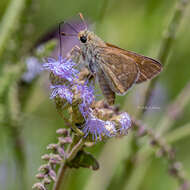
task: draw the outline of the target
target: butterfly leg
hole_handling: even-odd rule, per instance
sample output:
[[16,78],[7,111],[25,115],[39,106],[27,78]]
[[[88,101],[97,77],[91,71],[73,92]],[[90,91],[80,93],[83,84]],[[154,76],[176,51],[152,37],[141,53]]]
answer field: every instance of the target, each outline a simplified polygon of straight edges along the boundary
[[79,64],[83,62],[84,62],[83,59],[82,51],[81,50],[78,46],[74,46],[70,52],[69,51],[68,58],[71,58],[75,63]]
[[[85,66],[85,64],[84,57],[82,53],[80,48],[78,46],[74,46],[70,52],[68,56],[70,56],[67,58],[70,58],[82,68],[81,72],[84,73],[88,73],[86,77],[88,78],[85,80],[89,81],[93,81],[94,86],[95,84],[94,77],[95,79],[94,72],[93,74],[87,66]],[[88,72],[84,71],[87,70],[88,70]]]

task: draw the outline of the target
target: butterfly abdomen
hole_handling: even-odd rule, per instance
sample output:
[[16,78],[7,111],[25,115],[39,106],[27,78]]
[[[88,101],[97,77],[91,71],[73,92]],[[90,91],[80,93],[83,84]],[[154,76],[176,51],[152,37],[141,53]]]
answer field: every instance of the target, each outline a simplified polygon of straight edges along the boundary
[[113,105],[115,101],[115,92],[113,92],[108,83],[103,72],[104,71],[99,71],[97,75],[99,84],[102,92],[107,101],[107,102],[109,105]]

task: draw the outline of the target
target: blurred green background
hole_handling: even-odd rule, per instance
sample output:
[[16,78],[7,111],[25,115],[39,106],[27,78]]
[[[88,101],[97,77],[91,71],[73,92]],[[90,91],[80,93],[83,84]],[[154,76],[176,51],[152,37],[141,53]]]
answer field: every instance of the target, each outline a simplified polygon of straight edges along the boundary
[[[52,28],[62,21],[77,15],[80,12],[94,24],[95,32],[104,40],[126,49],[155,58],[156,58],[158,53],[164,31],[167,27],[172,17],[176,3],[174,0],[161,0],[157,1],[153,0],[98,0],[94,1],[86,0],[34,0],[32,1],[26,1],[26,10],[21,16],[21,24],[13,23],[15,30],[7,41],[6,50],[1,58],[1,65],[8,64],[15,62],[25,56],[29,56],[31,47],[45,34]],[[23,140],[23,146],[26,157],[26,162],[25,175],[27,183],[27,189],[31,189],[33,183],[36,182],[35,175],[39,166],[43,163],[40,157],[47,152],[46,147],[49,143],[57,142],[55,130],[64,126],[64,123],[57,113],[54,103],[49,99],[48,78],[43,72],[31,91],[30,98],[22,115],[22,127],[19,131]],[[130,135],[119,139],[112,139],[107,142],[98,143],[93,147],[89,149],[96,157],[100,162],[100,170],[96,171],[92,171],[88,169],[74,169],[70,172],[66,181],[66,190],[99,189],[105,189],[115,171],[119,173],[122,167],[124,158],[127,157],[129,149],[128,144]],[[148,123],[155,123],[163,112],[167,104],[172,101],[190,79],[190,66],[189,62],[190,56],[190,7],[187,7],[186,13],[178,31],[177,37],[168,60],[168,63],[160,77],[159,83],[161,90],[158,96],[163,96],[163,102],[158,102],[159,110],[154,111],[154,121],[149,120]],[[0,129],[0,189],[5,190],[16,190],[20,188],[17,172],[17,168],[10,139],[10,135],[6,125],[1,124]],[[176,181],[167,173],[167,162],[163,159],[155,157],[152,162],[139,189],[144,190],[152,189],[156,190],[165,189],[174,189],[177,185]],[[146,88],[146,83],[132,89],[127,96],[118,98],[116,103],[124,105],[122,108],[132,114],[136,113],[138,108],[133,99],[141,99],[140,89]],[[190,138],[186,138],[174,144],[177,154],[177,158],[183,163],[189,178],[190,176],[190,154],[189,150],[190,142]],[[190,121],[190,104],[186,106],[183,116],[177,122],[176,126],[182,125]],[[3,16],[9,5],[12,1],[4,0],[0,0],[0,20],[2,20]],[[27,29],[22,24],[27,20]],[[13,40],[16,44],[11,45]],[[139,149],[143,145],[139,144]],[[0,23],[0,31],[2,26]],[[17,49],[17,41],[19,44]]]

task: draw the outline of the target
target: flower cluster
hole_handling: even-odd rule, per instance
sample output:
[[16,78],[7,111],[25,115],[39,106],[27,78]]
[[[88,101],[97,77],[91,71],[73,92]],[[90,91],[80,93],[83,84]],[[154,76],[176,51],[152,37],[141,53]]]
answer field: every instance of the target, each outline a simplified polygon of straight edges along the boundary
[[47,149],[54,153],[45,154],[40,158],[48,163],[41,165],[39,169],[39,173],[36,176],[36,178],[40,180],[40,182],[35,183],[32,188],[34,189],[43,190],[47,190],[46,186],[48,185],[53,181],[55,182],[57,178],[56,170],[56,166],[61,164],[63,160],[67,157],[67,153],[65,151],[65,147],[72,143],[72,139],[69,134],[69,133],[70,132],[65,129],[61,128],[56,131],[59,136],[60,134],[60,137],[58,139],[58,143],[54,144],[49,144],[47,147]]
[[[80,123],[80,129],[84,134],[84,138],[88,138],[87,137],[93,141],[101,140],[106,137],[110,137],[120,135],[125,135],[131,126],[131,119],[127,113],[119,113],[112,108],[107,105],[102,101],[95,101],[95,96],[94,87],[92,83],[87,79],[87,75],[88,77],[90,72],[85,69],[81,71],[77,70],[77,64],[70,59],[66,59],[60,58],[57,61],[53,58],[48,58],[46,63],[43,66],[45,70],[49,70],[51,72],[50,76],[52,93],[50,97],[53,99],[59,98],[67,103],[70,107],[72,111],[70,113],[71,117],[74,112],[75,114],[72,118],[76,117],[76,112],[77,111],[73,112],[76,108],[76,101],[77,105],[78,113],[80,113],[80,119],[77,120],[77,123]],[[73,123],[76,125],[76,121]]]

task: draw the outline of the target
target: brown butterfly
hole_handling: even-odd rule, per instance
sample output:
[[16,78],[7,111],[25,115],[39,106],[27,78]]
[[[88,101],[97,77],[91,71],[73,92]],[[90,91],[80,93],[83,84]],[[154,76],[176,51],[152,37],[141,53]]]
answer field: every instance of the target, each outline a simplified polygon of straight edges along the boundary
[[[160,73],[162,69],[162,65],[157,61],[148,57],[143,56],[130,51],[125,50],[120,48],[116,46],[105,42],[92,32],[88,30],[83,17],[81,13],[80,16],[86,27],[84,30],[78,32],[77,35],[80,42],[80,48],[77,46],[74,47],[71,52],[71,58],[75,61],[85,65],[95,77],[98,81],[103,94],[107,101],[109,105],[114,104],[115,97],[115,93],[119,95],[125,95],[128,90],[135,84],[143,82],[156,76]],[[62,33],[63,36],[68,34]]]

